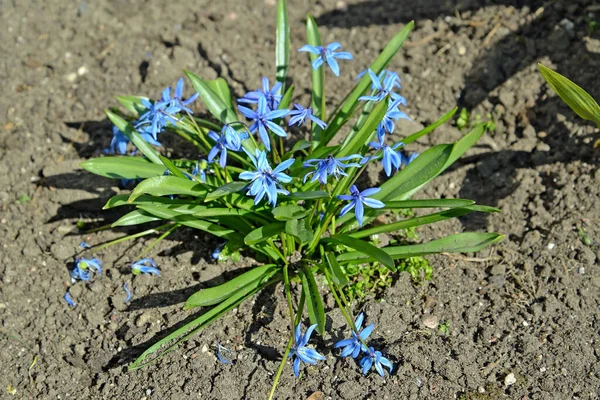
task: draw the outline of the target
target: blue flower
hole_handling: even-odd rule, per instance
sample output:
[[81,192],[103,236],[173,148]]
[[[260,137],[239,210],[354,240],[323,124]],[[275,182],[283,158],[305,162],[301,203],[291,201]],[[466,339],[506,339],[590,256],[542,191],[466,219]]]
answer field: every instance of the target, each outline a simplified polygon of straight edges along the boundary
[[195,177],[199,175],[200,177],[200,181],[203,183],[207,182],[206,181],[206,175],[207,161],[203,160],[200,160],[200,162],[196,162],[196,164],[194,168],[193,169],[191,174]]
[[220,345],[220,343],[217,343],[217,356],[218,360],[225,364],[231,365],[233,364],[231,361],[224,358],[221,351],[224,350],[228,352],[229,353],[231,353],[231,351],[223,346]]
[[295,376],[298,377],[299,373],[300,361],[312,365],[316,365],[318,360],[325,360],[327,359],[315,350],[306,346],[312,333],[317,326],[317,324],[312,325],[307,329],[306,333],[302,335],[300,323],[298,324],[295,331],[294,343],[288,356],[290,358],[295,355],[296,357],[293,363],[293,368]]
[[216,144],[209,153],[208,158],[208,162],[212,162],[213,160],[220,151],[221,154],[219,164],[222,168],[225,168],[227,160],[227,150],[238,151],[242,148],[241,143],[242,139],[237,131],[228,125],[225,125],[222,129],[220,135],[212,131],[208,132],[208,135]]
[[246,151],[253,164],[256,169],[254,172],[248,171],[244,171],[238,177],[243,180],[251,180],[250,188],[247,193],[250,196],[255,196],[254,204],[258,204],[266,194],[270,203],[276,207],[278,193],[287,195],[289,192],[281,187],[280,183],[289,183],[293,179],[282,171],[288,168],[294,163],[295,159],[289,159],[283,162],[273,170],[269,164],[265,151],[256,150],[255,156]]
[[355,209],[355,216],[361,228],[363,224],[364,208],[363,204],[372,208],[381,208],[385,206],[385,204],[379,200],[367,198],[377,193],[382,189],[378,188],[370,188],[360,192],[356,186],[352,185],[350,189],[350,195],[339,195],[338,198],[345,201],[350,201],[350,203],[343,207],[340,213],[341,217],[353,209]]
[[[399,142],[391,146],[384,143],[385,137],[384,133],[379,135],[379,142],[372,142],[368,144],[377,151],[381,150],[383,158],[382,161],[386,175],[389,177],[392,172],[392,167],[397,171],[401,166],[403,161],[403,157],[402,153],[394,151],[397,149],[404,146],[405,143]],[[370,159],[380,158],[379,156],[375,156]]]
[[258,130],[260,138],[268,151],[270,151],[270,137],[267,131],[268,130],[281,137],[287,137],[287,133],[277,124],[272,120],[281,118],[288,114],[290,110],[270,110],[267,104],[265,96],[259,98],[257,110],[255,111],[243,106],[237,106],[241,113],[249,119],[253,119],[254,121],[249,128],[250,132],[253,133]]
[[158,147],[162,146],[162,144],[156,140],[156,138],[152,132],[152,126],[150,125],[143,125],[136,128],[137,131],[140,135],[143,140],[150,144]]
[[220,254],[227,243],[227,241],[224,241],[216,246],[214,250],[213,250],[211,254],[211,258],[214,260],[216,260],[219,258]]
[[324,159],[310,159],[304,162],[303,166],[306,168],[311,167],[316,167],[316,170],[307,173],[304,178],[304,183],[310,175],[314,174],[311,182],[319,181],[322,185],[327,183],[328,175],[333,175],[337,180],[341,176],[347,176],[343,169],[351,167],[360,167],[360,164],[356,163],[344,163],[341,161],[346,161],[354,159],[360,159],[361,155],[356,154],[336,159],[331,155]]
[[355,320],[351,338],[342,340],[334,344],[334,348],[344,347],[340,355],[342,357],[346,357],[351,355],[352,358],[356,358],[360,354],[361,350],[367,352],[368,350],[362,342],[364,342],[372,332],[374,328],[374,324],[370,324],[361,331],[364,316],[362,312]]
[[75,308],[77,304],[72,297],[69,292],[66,292],[63,297],[64,299],[70,307]]
[[[397,73],[392,71],[383,69],[378,76],[379,83],[382,79],[387,78],[393,81],[393,85],[399,89],[401,88],[401,81]],[[362,78],[363,76],[367,74],[370,69],[365,69],[358,74],[356,79],[358,80]],[[375,90],[378,88],[372,81],[371,90]]]
[[297,50],[300,52],[307,52],[320,56],[312,62],[312,68],[316,70],[325,62],[329,65],[334,75],[339,76],[340,73],[339,66],[336,59],[341,59],[352,60],[353,56],[348,52],[333,52],[341,47],[340,42],[333,42],[324,47],[322,46],[316,46],[306,45]]
[[371,100],[377,102],[379,102],[389,95],[394,102],[398,100],[400,104],[406,105],[406,99],[398,94],[393,92],[394,87],[398,85],[398,78],[397,74],[390,74],[386,75],[383,79],[383,84],[380,80],[380,76],[379,78],[373,71],[369,69],[368,72],[372,82],[372,85],[375,89],[376,93],[372,95],[364,96],[359,97],[359,100]]
[[114,125],[112,128],[113,137],[110,144],[110,150],[109,150],[111,154],[116,154],[117,152],[120,154],[127,154],[127,146],[129,142],[129,138],[120,130]]
[[148,258],[144,258],[131,264],[132,273],[135,275],[139,275],[140,273],[153,275],[160,276],[160,272],[157,267],[154,261]]
[[384,377],[384,371],[383,366],[388,367],[390,374],[393,368],[393,365],[387,358],[383,357],[381,351],[374,351],[373,347],[369,347],[367,355],[360,360],[359,364],[362,368],[362,372],[365,376],[371,369],[373,364],[374,364],[377,371],[381,377]]
[[281,82],[277,82],[271,90],[269,81],[266,77],[262,77],[262,90],[258,89],[258,90],[246,93],[243,97],[238,100],[238,102],[245,103],[258,103],[260,98],[264,97],[268,106],[270,110],[276,110],[282,98],[282,95],[278,94],[281,88],[282,84]]
[[288,115],[292,116],[288,122],[288,126],[295,124],[299,126],[303,124],[306,118],[307,119],[318,125],[321,129],[325,129],[327,125],[325,122],[313,115],[313,110],[311,107],[305,108],[298,104],[294,104],[295,110],[291,110]]
[[83,241],[79,244],[79,248],[80,247],[84,249],[89,249],[93,246],[90,246],[87,242]]
[[141,101],[147,111],[142,114],[134,126],[136,130],[140,131],[140,128],[144,128],[143,131],[151,135],[154,140],[157,140],[157,134],[163,130],[169,123],[174,124],[178,121],[174,115],[180,112],[181,108],[173,104],[172,101],[157,101],[153,103],[146,99],[142,99]]
[[184,79],[180,78],[177,83],[175,89],[173,98],[171,98],[171,86],[163,90],[162,95],[160,101],[168,104],[175,109],[179,109],[178,112],[185,111],[191,114],[193,114],[192,110],[186,107],[197,99],[200,94],[196,93],[188,98],[187,100],[183,100],[184,83]]
[[89,281],[91,278],[91,271],[95,271],[98,275],[102,275],[102,268],[103,263],[97,258],[87,259],[77,257],[75,261],[75,266],[70,272],[72,284],[79,280],[85,281]]
[[128,284],[126,281],[123,285],[123,288],[126,294],[126,300],[125,298],[124,302],[127,303],[131,300],[133,295],[128,286]]
[[378,128],[378,131],[382,126],[389,133],[393,133],[395,126],[395,121],[401,118],[411,120],[409,116],[406,113],[399,110],[398,107],[402,102],[402,99],[398,99],[394,101],[390,98],[388,108],[384,117]]

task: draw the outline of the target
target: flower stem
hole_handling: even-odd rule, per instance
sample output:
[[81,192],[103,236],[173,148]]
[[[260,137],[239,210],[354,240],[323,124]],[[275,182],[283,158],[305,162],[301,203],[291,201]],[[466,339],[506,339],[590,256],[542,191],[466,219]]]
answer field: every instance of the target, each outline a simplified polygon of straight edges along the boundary
[[272,400],[275,393],[275,391],[284,368],[287,361],[288,356],[292,346],[293,342],[294,335],[293,330],[288,341],[283,357],[276,374],[272,386],[268,399],[268,400]]
[[172,223],[168,223],[155,228],[149,229],[135,234],[126,236],[110,241],[92,249],[93,253],[94,252],[101,250],[110,246],[121,242],[159,232],[173,225]]

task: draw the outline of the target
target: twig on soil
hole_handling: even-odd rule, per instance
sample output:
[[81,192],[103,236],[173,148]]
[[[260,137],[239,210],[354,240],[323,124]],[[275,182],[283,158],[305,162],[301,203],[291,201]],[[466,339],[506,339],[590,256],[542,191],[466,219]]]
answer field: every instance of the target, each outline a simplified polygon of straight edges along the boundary
[[442,36],[443,32],[439,31],[441,32],[436,32],[426,36],[420,40],[407,42],[404,46],[405,47],[418,47],[424,45],[441,36]]
[[502,24],[502,17],[496,17],[497,22],[495,24],[488,34],[487,34],[482,43],[481,46],[483,48],[487,47],[492,38]]
[[114,46],[115,44],[115,42],[113,41],[103,50],[96,56],[97,61],[98,60],[102,60]]

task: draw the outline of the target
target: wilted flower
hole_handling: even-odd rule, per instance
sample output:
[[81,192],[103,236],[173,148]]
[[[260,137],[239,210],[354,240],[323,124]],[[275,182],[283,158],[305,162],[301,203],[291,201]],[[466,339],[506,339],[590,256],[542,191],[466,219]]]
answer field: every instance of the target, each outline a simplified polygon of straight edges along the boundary
[[85,281],[89,281],[91,278],[91,271],[94,271],[100,275],[103,273],[101,268],[103,264],[98,258],[86,259],[77,257],[75,261],[75,266],[70,272],[72,284],[79,280]]
[[74,300],[69,292],[66,292],[63,297],[64,299],[70,307],[75,308],[77,304]]
[[135,275],[139,275],[140,273],[153,275],[160,276],[160,272],[157,267],[155,263],[152,259],[148,258],[144,258],[131,264],[132,273]]
[[132,293],[129,288],[127,283],[126,281],[123,285],[123,288],[126,294],[126,300],[125,298],[124,302],[127,303],[132,299]]

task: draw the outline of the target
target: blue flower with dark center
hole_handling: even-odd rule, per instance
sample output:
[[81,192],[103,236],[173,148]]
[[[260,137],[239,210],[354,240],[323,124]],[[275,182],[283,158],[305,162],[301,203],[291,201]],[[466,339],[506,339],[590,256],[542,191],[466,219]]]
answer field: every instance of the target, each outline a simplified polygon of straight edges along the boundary
[[131,301],[133,295],[128,286],[128,284],[126,281],[123,285],[123,288],[126,294],[126,297],[124,301],[126,303],[130,302],[130,299]]
[[113,137],[110,144],[110,153],[113,154],[119,153],[120,154],[127,154],[127,146],[129,142],[129,138],[120,130],[114,125],[112,128]]
[[[401,82],[400,78],[397,73],[389,70],[383,69],[378,76],[378,81],[382,82],[382,79],[387,78],[393,80],[393,85],[399,89],[401,88]],[[365,69],[358,74],[356,79],[359,80],[368,73],[369,69]],[[375,90],[377,89],[376,85],[372,82],[371,90]]]
[[362,368],[362,372],[365,376],[370,370],[374,364],[375,368],[381,377],[385,376],[383,366],[387,367],[391,374],[393,367],[393,365],[387,358],[383,357],[381,351],[374,351],[373,347],[369,347],[367,355],[360,360],[359,364]]
[[270,110],[276,110],[282,98],[282,95],[278,94],[282,86],[281,82],[277,82],[270,90],[270,84],[268,78],[264,77],[262,79],[262,90],[258,89],[258,90],[246,93],[243,97],[238,100],[238,102],[243,103],[257,103],[261,97],[264,97],[268,106]]
[[148,258],[144,258],[131,264],[131,268],[134,275],[145,274],[160,276],[161,275],[155,263],[152,259]]
[[100,275],[102,274],[102,267],[103,263],[97,258],[87,259],[77,257],[75,261],[75,266],[70,272],[72,284],[79,280],[84,281],[89,281],[91,278],[91,272],[93,271]]
[[173,107],[180,110],[177,112],[185,111],[193,115],[193,111],[186,106],[194,102],[198,98],[199,94],[195,93],[186,100],[183,100],[184,83],[184,79],[180,78],[177,82],[173,97],[171,99],[171,86],[163,90],[162,95],[160,101],[168,104]]
[[398,85],[398,78],[397,74],[390,74],[386,75],[383,79],[383,83],[381,82],[379,77],[371,70],[369,68],[368,73],[372,82],[372,86],[374,86],[375,93],[371,95],[363,96],[359,97],[359,100],[371,100],[377,102],[383,100],[388,94],[394,102],[398,100],[400,104],[406,106],[406,99],[398,94],[393,92],[394,87]]
[[168,124],[176,124],[178,121],[175,115],[179,113],[181,109],[170,101],[157,101],[153,103],[146,99],[142,99],[141,101],[143,105],[147,110],[140,117],[134,127],[138,131],[150,134],[154,140],[157,140],[157,134],[163,130]]
[[290,111],[286,109],[282,110],[269,110],[265,97],[259,97],[257,110],[255,111],[243,106],[237,106],[241,113],[249,119],[253,119],[255,121],[250,125],[249,129],[252,134],[258,131],[260,137],[267,150],[270,151],[270,137],[267,131],[268,130],[281,137],[287,137],[287,133],[276,123],[272,121],[286,116]]
[[303,166],[306,168],[312,167],[316,167],[316,170],[307,173],[304,178],[304,183],[310,175],[314,174],[311,182],[319,181],[322,185],[327,183],[328,175],[333,175],[337,180],[341,176],[348,176],[344,171],[345,168],[354,167],[358,168],[361,165],[357,163],[344,163],[341,161],[346,161],[354,159],[362,159],[359,154],[352,155],[340,158],[335,158],[331,155],[324,159],[310,159],[304,162]]
[[342,47],[339,42],[334,42],[324,46],[317,46],[305,45],[298,50],[300,52],[307,52],[320,56],[312,61],[312,68],[316,71],[325,61],[329,66],[334,74],[338,77],[340,73],[339,66],[336,60],[337,59],[353,60],[353,56],[348,52],[334,52]]
[[209,153],[208,158],[208,162],[212,162],[217,154],[221,153],[219,163],[222,168],[225,168],[227,160],[227,150],[238,151],[241,149],[241,138],[238,132],[226,124],[222,129],[220,135],[212,131],[208,132],[208,135],[216,144]]
[[367,198],[377,193],[382,189],[378,188],[370,188],[360,192],[356,186],[352,185],[350,189],[350,195],[341,195],[337,196],[339,199],[351,202],[343,207],[339,216],[343,216],[354,208],[355,210],[355,216],[361,228],[363,224],[364,210],[364,205],[373,208],[381,208],[385,206],[385,204],[379,200]]
[[317,326],[317,324],[312,325],[307,329],[306,333],[302,335],[300,323],[298,324],[295,330],[294,343],[288,356],[288,359],[295,355],[296,357],[293,363],[293,368],[295,376],[298,377],[299,373],[300,361],[312,365],[316,365],[319,360],[325,360],[327,359],[315,350],[306,346],[312,333]]
[[298,104],[294,104],[295,110],[291,110],[288,115],[292,116],[288,122],[288,126],[295,124],[299,126],[303,124],[306,118],[311,121],[323,129],[325,129],[327,125],[325,122],[313,115],[313,110],[311,107],[305,108]]
[[[402,153],[394,151],[397,149],[404,146],[405,143],[399,142],[391,146],[384,143],[385,138],[385,134],[379,134],[379,142],[370,142],[369,145],[377,151],[381,150],[381,153],[383,157],[382,161],[386,175],[389,177],[392,172],[393,167],[396,171],[401,167],[403,160]],[[379,155],[375,155],[370,159],[375,159],[379,158]]]
[[77,304],[74,300],[69,292],[66,292],[63,297],[64,299],[70,307],[75,308]]
[[362,342],[364,342],[372,332],[374,328],[374,324],[370,324],[361,331],[364,316],[362,312],[355,320],[351,338],[342,340],[334,344],[334,348],[344,347],[340,355],[342,357],[352,356],[350,357],[355,358],[360,354],[361,350],[367,353],[368,349]]
[[409,116],[404,112],[400,111],[398,107],[402,102],[401,99],[394,100],[388,99],[389,103],[388,108],[385,115],[381,122],[379,127],[383,127],[389,133],[393,133],[395,126],[395,122],[400,118],[404,119],[411,120]]
[[294,163],[295,159],[289,159],[283,162],[273,170],[269,164],[265,151],[257,150],[254,155],[246,151],[257,171],[244,171],[239,175],[239,179],[251,181],[250,188],[247,193],[250,196],[255,196],[254,204],[258,204],[266,194],[270,204],[274,207],[276,206],[278,193],[286,195],[290,193],[281,187],[280,183],[289,183],[293,179],[282,171],[288,168]]

